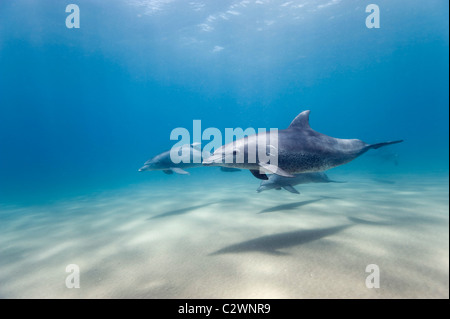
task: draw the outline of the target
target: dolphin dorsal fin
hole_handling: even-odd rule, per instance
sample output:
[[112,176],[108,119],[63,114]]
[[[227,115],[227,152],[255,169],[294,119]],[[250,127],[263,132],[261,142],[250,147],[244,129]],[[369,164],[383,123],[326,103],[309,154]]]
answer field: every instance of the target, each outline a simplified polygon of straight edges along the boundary
[[310,129],[309,120],[310,111],[308,110],[301,112],[291,123],[288,128],[303,129]]

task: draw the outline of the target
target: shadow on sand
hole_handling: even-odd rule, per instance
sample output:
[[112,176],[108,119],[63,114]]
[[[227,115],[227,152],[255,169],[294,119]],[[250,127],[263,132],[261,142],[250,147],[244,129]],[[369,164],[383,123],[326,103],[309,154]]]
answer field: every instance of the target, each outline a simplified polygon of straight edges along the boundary
[[279,205],[265,209],[260,211],[259,214],[273,212],[277,211],[290,210],[303,206],[326,199],[339,199],[334,197],[322,196],[323,197],[317,199],[304,201],[297,202],[286,204]]
[[209,206],[216,203],[217,202],[212,202],[210,203],[209,203],[193,206],[179,209],[170,211],[160,214],[147,218],[147,220],[150,220],[160,218],[168,217],[172,216],[185,214],[198,209]]
[[344,225],[326,228],[304,230],[300,230],[275,234],[260,237],[232,245],[223,248],[209,255],[214,255],[230,253],[239,253],[258,252],[276,255],[286,255],[288,254],[278,250],[305,244],[340,232],[354,225],[352,224],[346,224]]
[[390,226],[394,225],[394,222],[390,221],[372,221],[361,219],[362,218],[353,217],[349,216],[351,217],[347,217],[347,219],[357,224],[367,225],[380,226]]

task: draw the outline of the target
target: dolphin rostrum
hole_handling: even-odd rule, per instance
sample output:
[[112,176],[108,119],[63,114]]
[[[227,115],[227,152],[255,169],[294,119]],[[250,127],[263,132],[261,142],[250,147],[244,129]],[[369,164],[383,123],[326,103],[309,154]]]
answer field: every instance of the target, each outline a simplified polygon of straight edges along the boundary
[[[402,142],[402,140],[373,144],[369,144],[357,139],[340,139],[331,137],[315,131],[309,126],[309,110],[301,113],[295,118],[287,129],[277,131],[277,146],[271,145],[274,132],[270,131],[247,136],[220,147],[209,157],[203,160],[203,165],[210,166],[220,166],[249,169],[256,178],[267,180],[266,172],[288,177],[294,177],[293,174],[323,171],[349,162],[371,149],[376,149],[388,145]],[[260,144],[263,152],[271,154],[276,153],[277,165],[272,164],[265,159],[260,160],[261,156],[258,148]],[[266,141],[263,146],[260,141]],[[235,160],[239,155],[240,160]]]
[[293,186],[300,184],[313,183],[327,183],[332,182],[339,183],[343,183],[345,182],[336,181],[329,179],[325,173],[321,172],[315,172],[313,173],[306,173],[296,174],[294,178],[284,177],[279,175],[273,174],[268,177],[268,180],[262,180],[260,186],[257,190],[258,193],[267,190],[274,189],[278,190],[282,188],[292,193],[300,194]]

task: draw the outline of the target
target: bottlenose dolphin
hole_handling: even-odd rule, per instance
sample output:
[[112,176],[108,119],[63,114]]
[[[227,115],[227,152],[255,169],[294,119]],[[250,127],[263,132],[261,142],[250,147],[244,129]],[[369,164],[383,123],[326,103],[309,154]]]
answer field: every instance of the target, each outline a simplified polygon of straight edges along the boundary
[[177,149],[179,156],[185,152],[189,152],[190,156],[190,160],[187,164],[182,162],[175,164],[171,159],[170,154],[170,150],[162,153],[150,159],[144,163],[144,166],[139,169],[140,172],[145,171],[161,170],[167,174],[173,174],[174,172],[178,174],[190,174],[184,169],[202,166],[201,161],[202,153],[198,146],[198,142],[193,144],[187,144],[180,146],[178,150]]
[[[220,147],[209,157],[203,160],[203,165],[210,166],[222,166],[249,169],[256,178],[267,180],[266,172],[288,177],[294,177],[294,174],[323,171],[349,162],[371,149],[376,149],[388,145],[402,142],[402,140],[373,144],[369,144],[357,139],[340,139],[331,137],[315,131],[309,126],[309,110],[301,113],[295,118],[287,129],[277,131],[277,148],[269,142],[275,139],[271,137],[272,131],[250,135]],[[258,141],[262,148],[263,153],[276,154],[277,164],[268,163],[266,159],[259,160],[260,156],[258,148]],[[235,161],[238,156],[244,160]],[[255,153],[250,153],[250,161],[248,149]],[[266,141],[262,146],[261,141]]]
[[[192,144],[187,144],[183,145],[178,148],[178,155],[182,155],[184,151],[185,152],[189,152],[190,156],[190,160],[189,163],[185,163],[181,162],[177,164],[173,163],[170,156],[170,150],[162,153],[150,159],[144,163],[144,166],[139,169],[139,172],[146,171],[161,170],[167,174],[173,174],[174,172],[178,174],[190,174],[183,169],[193,168],[202,166],[201,160],[202,158],[202,154],[201,150],[200,143],[194,143]],[[231,172],[240,171],[239,169],[224,167],[220,167],[221,171],[227,172]]]
[[297,174],[291,178],[273,174],[268,177],[268,180],[262,180],[260,186],[257,190],[258,193],[266,190],[275,189],[279,190],[279,189],[283,188],[289,192],[299,194],[299,193],[293,186],[300,184],[313,183],[330,183],[328,182],[345,183],[338,181],[330,180],[326,174],[322,172],[315,172],[313,173],[305,173]]

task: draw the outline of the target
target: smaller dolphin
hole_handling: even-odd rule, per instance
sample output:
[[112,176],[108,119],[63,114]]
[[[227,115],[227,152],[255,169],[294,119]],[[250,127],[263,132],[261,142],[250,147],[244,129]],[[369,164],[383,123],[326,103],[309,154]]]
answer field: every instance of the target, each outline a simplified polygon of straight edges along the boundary
[[[201,161],[202,157],[201,147],[200,143],[194,143],[192,144],[186,144],[179,147],[178,152],[180,156],[185,152],[190,153],[190,159],[189,163],[185,163],[181,162],[177,164],[173,163],[170,156],[170,150],[162,153],[150,159],[144,163],[144,166],[139,169],[139,172],[146,171],[162,170],[165,174],[173,174],[174,172],[178,174],[189,175],[189,172],[185,171],[184,169],[199,167],[203,166]],[[240,171],[240,169],[224,167],[220,167],[221,171],[226,172],[233,172]]]
[[185,175],[189,173],[183,169],[203,166],[201,163],[202,153],[199,147],[199,143],[195,143],[193,144],[187,144],[180,146],[178,150],[178,154],[181,155],[185,152],[189,152],[190,156],[190,160],[187,164],[182,162],[175,164],[171,159],[170,154],[170,150],[162,153],[150,159],[144,163],[144,166],[139,169],[140,172],[145,171],[161,170],[167,174],[171,174],[176,173]]
[[327,183],[331,182],[340,183],[345,183],[338,181],[330,180],[326,174],[322,172],[318,172],[314,173],[303,173],[294,175],[295,177],[291,178],[278,175],[274,174],[270,175],[268,180],[263,180],[257,190],[258,193],[265,190],[276,189],[278,190],[282,188],[292,193],[299,194],[299,192],[293,187],[294,185],[310,183]]

